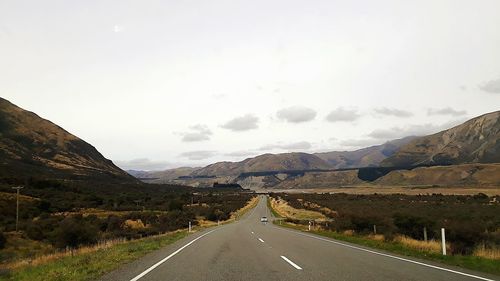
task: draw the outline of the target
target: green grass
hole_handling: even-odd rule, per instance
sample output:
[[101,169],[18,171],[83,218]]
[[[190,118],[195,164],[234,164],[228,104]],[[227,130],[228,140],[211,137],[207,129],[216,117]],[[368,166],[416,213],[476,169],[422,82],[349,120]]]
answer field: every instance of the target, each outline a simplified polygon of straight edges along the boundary
[[76,281],[83,280],[94,280],[106,273],[111,271],[117,268],[124,263],[132,261],[145,255],[146,254],[159,249],[187,236],[187,231],[179,231],[160,236],[151,237],[116,245],[106,249],[99,250],[95,252],[77,255],[72,257],[65,257],[42,265],[24,267],[8,272],[1,273],[0,280],[24,280],[28,281],[47,280],[55,280],[59,281],[68,280]]
[[[336,240],[345,241],[351,243],[382,250],[402,255],[434,261],[449,265],[457,266],[477,271],[499,275],[500,275],[500,261],[473,256],[451,255],[444,256],[440,254],[420,251],[407,247],[399,243],[392,241],[378,241],[357,235],[350,236],[335,232],[322,230],[318,231],[307,231],[311,233],[326,237],[332,238]],[[293,225],[285,222],[280,226],[303,231],[305,230],[301,226]]]

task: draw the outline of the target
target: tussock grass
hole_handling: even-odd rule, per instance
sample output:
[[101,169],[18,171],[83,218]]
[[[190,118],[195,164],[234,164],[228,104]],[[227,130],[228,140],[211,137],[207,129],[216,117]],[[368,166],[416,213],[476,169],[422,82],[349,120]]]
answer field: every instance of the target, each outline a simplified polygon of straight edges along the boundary
[[[382,235],[371,235],[365,236],[357,234],[351,230],[347,230],[341,233],[320,229],[312,229],[310,233],[372,248],[391,252],[402,255],[435,261],[450,265],[457,266],[473,270],[500,275],[500,263],[498,259],[500,252],[498,248],[493,248],[479,247],[472,256],[453,255],[442,256],[441,252],[441,244],[437,241],[424,242],[402,236],[396,236],[394,240],[388,240]],[[281,226],[301,231],[307,231],[307,226],[298,224],[293,224],[286,222],[281,224],[274,222],[274,223]],[[277,212],[272,207],[271,200],[268,201],[272,212]]]
[[[394,241],[400,243],[405,246],[418,250],[422,251],[438,253],[441,253],[442,249],[441,248],[441,241],[429,240],[427,242],[419,240],[413,239],[413,238],[402,235],[397,235],[394,239]],[[450,246],[447,242],[447,249],[449,253],[450,251]]]
[[285,200],[277,199],[271,197],[269,202],[272,209],[278,214],[282,217],[294,219],[299,220],[310,220],[323,221],[327,220],[326,216],[319,212],[302,209],[298,209],[294,208],[288,204]]
[[73,257],[71,256],[86,254],[98,251],[99,250],[106,249],[119,244],[126,243],[127,240],[123,238],[117,239],[102,241],[94,245],[82,247],[74,249],[69,248],[62,250],[56,251],[52,253],[45,255],[38,256],[31,259],[26,259],[6,264],[0,267],[2,268],[11,270],[27,266],[35,266],[43,264],[66,257]]
[[488,248],[483,244],[475,249],[473,253],[474,256],[479,257],[496,260],[500,260],[500,248],[498,247]]
[[187,231],[183,230],[146,238],[124,242],[118,241],[110,241],[103,245],[83,248],[73,251],[73,254],[69,253],[61,253],[56,255],[41,257],[30,265],[21,266],[17,268],[4,270],[1,271],[0,280],[32,281],[47,280],[73,281],[94,280],[103,274],[113,270],[122,264],[136,259],[148,253],[166,246],[188,235]]

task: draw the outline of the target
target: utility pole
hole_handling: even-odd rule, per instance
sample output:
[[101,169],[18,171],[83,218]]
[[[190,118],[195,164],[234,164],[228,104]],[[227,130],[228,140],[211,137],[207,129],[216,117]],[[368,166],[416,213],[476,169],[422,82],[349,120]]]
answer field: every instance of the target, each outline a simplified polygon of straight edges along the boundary
[[16,203],[16,233],[18,230],[19,213],[19,199],[20,189],[24,188],[22,187],[24,186],[19,186],[15,187],[12,187],[12,189],[16,189],[17,190]]

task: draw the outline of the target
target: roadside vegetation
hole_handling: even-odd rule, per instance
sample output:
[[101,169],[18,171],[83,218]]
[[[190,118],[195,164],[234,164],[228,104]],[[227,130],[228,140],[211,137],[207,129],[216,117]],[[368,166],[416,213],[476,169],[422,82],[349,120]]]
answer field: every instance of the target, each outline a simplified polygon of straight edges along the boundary
[[[403,195],[375,195],[321,194],[271,194],[270,202],[281,198],[294,208],[320,212],[330,219],[325,221],[315,220],[311,232],[336,239],[416,257],[434,260],[449,264],[496,274],[500,274],[500,211],[499,196],[491,197],[481,194],[473,196],[444,196],[439,194],[415,196]],[[291,216],[285,216],[284,226],[307,231],[310,219],[301,219]],[[446,228],[447,246],[447,256],[442,255],[440,231],[441,227]]]
[[[189,222],[194,228],[204,221],[204,226],[216,225],[218,221],[234,220],[237,214],[242,215],[241,209],[251,202],[255,204],[254,194],[233,189],[198,189],[174,186],[150,186],[157,194],[150,193],[150,187],[139,186],[144,190],[138,190],[134,187],[129,188],[125,186],[121,192],[116,192],[116,186],[110,186],[116,193],[98,192],[93,189],[77,188],[58,183],[51,187],[50,182],[44,182],[41,187],[28,187],[22,190],[20,198],[20,211],[19,232],[15,232],[15,217],[16,196],[5,186],[0,186],[0,209],[0,276],[7,276],[21,267],[29,267],[41,261],[55,260],[68,254],[75,255],[109,248],[111,246],[148,237],[154,237],[179,230],[188,228]],[[54,201],[39,192],[39,188],[51,190],[55,195]]]

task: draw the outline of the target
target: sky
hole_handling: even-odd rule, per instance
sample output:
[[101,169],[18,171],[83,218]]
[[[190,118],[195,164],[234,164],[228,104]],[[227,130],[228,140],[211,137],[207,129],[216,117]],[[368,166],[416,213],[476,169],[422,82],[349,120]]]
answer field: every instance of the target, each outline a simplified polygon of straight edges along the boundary
[[0,0],[0,96],[57,124],[96,147],[101,153],[124,169],[157,170],[182,166],[201,166],[218,161],[239,161],[259,154],[296,151],[313,152],[356,149],[411,135],[426,135],[451,127],[473,117],[500,109],[500,0],[347,1],[239,0],[217,1],[49,1]]

